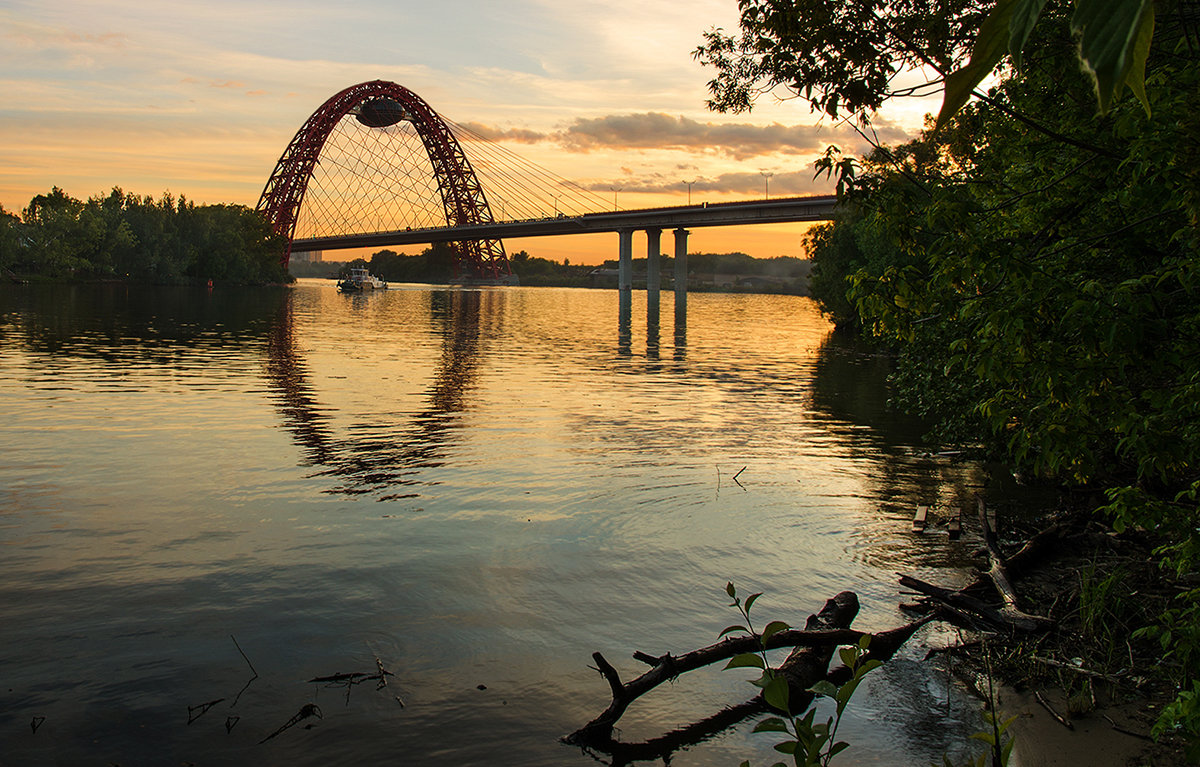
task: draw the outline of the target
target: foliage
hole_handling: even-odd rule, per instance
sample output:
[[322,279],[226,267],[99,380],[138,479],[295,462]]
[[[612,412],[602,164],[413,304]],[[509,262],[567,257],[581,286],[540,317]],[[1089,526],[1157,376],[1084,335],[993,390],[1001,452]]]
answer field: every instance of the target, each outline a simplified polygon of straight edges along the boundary
[[0,269],[7,270],[16,263],[21,246],[20,218],[0,206]]
[[1152,729],[1152,735],[1157,739],[1168,733],[1180,735],[1186,740],[1185,754],[1190,763],[1200,763],[1200,699],[1200,681],[1194,681],[1190,689],[1182,690],[1177,696],[1164,710]]
[[[1009,764],[1012,751],[1016,741],[1007,732],[1017,717],[1013,716],[1003,720],[994,711],[988,711],[983,714],[988,728],[969,736],[973,739],[981,741],[987,745],[987,750],[965,763],[967,767],[1001,767]],[[954,763],[947,756],[943,756],[944,767],[954,767]]]
[[[835,224],[812,232],[813,292],[838,324],[856,326],[896,352],[898,399],[909,408],[940,419],[939,437],[978,443],[1025,475],[1107,490],[1109,503],[1099,510],[1117,530],[1138,529],[1162,542],[1155,551],[1165,580],[1192,578],[1200,566],[1200,183],[1200,117],[1195,109],[1200,69],[1184,4],[1145,0],[1000,0],[996,3],[918,2],[844,4],[811,0],[783,3],[741,0],[741,35],[712,30],[694,56],[719,72],[710,85],[712,109],[743,112],[761,93],[782,87],[829,116],[868,113],[904,91],[893,88],[894,74],[920,63],[947,79],[943,113],[917,140],[899,147],[880,147],[857,162],[830,151],[816,169],[836,178],[844,210]],[[1154,730],[1199,738],[1200,590],[1183,587],[1158,622],[1139,633],[1160,642],[1180,693]],[[976,89],[994,71],[1000,79],[985,95]],[[1117,99],[1127,85],[1138,100]]]
[[[865,0],[849,3],[827,0],[739,0],[741,35],[733,36],[718,28],[708,31],[692,56],[718,73],[709,84],[711,110],[737,113],[750,110],[759,95],[783,89],[810,102],[813,109],[829,116],[856,115],[864,122],[890,98],[908,95],[925,95],[944,84],[944,99],[937,124],[944,124],[956,114],[1008,55],[1016,68],[1023,68],[1025,47],[1037,26],[1055,26],[1042,20],[1047,0],[997,0],[993,4],[976,0]],[[1071,74],[1081,62],[1093,82],[1095,98],[1104,111],[1127,86],[1150,112],[1144,89],[1144,75],[1155,27],[1154,0],[1075,0],[1069,27],[1061,29],[1061,41],[1078,41],[1078,56],[1062,62],[1060,74]],[[896,87],[899,74],[921,69],[934,73],[932,79],[918,86]]]
[[[816,721],[816,709],[811,707],[803,715],[793,711],[789,703],[789,689],[786,679],[769,667],[766,654],[766,642],[773,635],[790,627],[782,621],[770,621],[759,634],[754,631],[750,609],[761,593],[750,594],[743,603],[732,583],[727,583],[726,592],[733,600],[730,606],[737,608],[742,615],[745,623],[726,627],[719,636],[723,636],[740,631],[758,638],[759,652],[741,654],[731,659],[725,668],[752,667],[762,669],[762,675],[751,683],[761,688],[763,699],[785,717],[768,717],[757,724],[753,731],[784,733],[787,737],[774,746],[775,750],[790,755],[796,767],[826,767],[833,757],[849,747],[848,743],[836,740],[837,730],[849,701],[867,673],[882,665],[879,660],[866,660],[864,656],[869,646],[870,636],[864,635],[858,645],[839,649],[839,657],[852,675],[840,687],[827,680],[820,680],[808,690],[815,695],[831,699],[835,705],[835,714],[822,722]],[[772,767],[786,767],[785,763],[779,762]],[[749,767],[749,762],[742,762],[743,767]]]
[[[836,318],[847,317],[899,352],[896,382],[908,407],[942,418],[942,437],[975,438],[1026,475],[1108,490],[1108,503],[1101,510],[1119,531],[1138,527],[1164,542],[1155,552],[1168,579],[1194,574],[1200,562],[1200,311],[1200,207],[1197,203],[1200,157],[1193,138],[1200,126],[1194,104],[1200,73],[1196,59],[1154,50],[1147,63],[1145,94],[1152,113],[1127,99],[1097,118],[1089,76],[1062,77],[1077,52],[1064,42],[1070,19],[1062,5],[1047,5],[1028,45],[1022,71],[1007,73],[985,102],[970,104],[940,128],[903,147],[878,150],[862,160],[861,171],[846,180],[847,214],[813,238],[814,291]],[[1200,594],[1185,589],[1152,631],[1176,660],[1180,695],[1191,688],[1200,667]],[[1036,115],[1044,131],[1030,131],[1014,114]],[[1200,732],[1200,718],[1177,725],[1180,732]],[[1181,700],[1172,711],[1189,717],[1197,710]]]
[[781,87],[810,102],[813,108],[833,117],[878,109],[888,98],[912,91],[894,89],[894,80],[903,71],[933,61],[945,71],[967,55],[973,31],[984,18],[984,3],[977,0],[863,0],[851,3],[832,0],[794,0],[784,3],[767,0],[739,0],[741,35],[730,36],[720,29],[710,30],[692,56],[717,70],[717,75],[709,84],[709,107],[718,111],[749,112],[757,96]]
[[243,206],[225,205],[199,206],[166,193],[160,200],[128,194],[115,187],[107,196],[80,201],[55,186],[50,193],[33,197],[19,221],[4,215],[0,239],[0,265],[15,271],[52,277],[124,278],[169,283],[212,280],[242,283],[281,282],[287,278],[279,261],[282,243],[259,214]]
[[[1093,80],[1099,105],[1105,112],[1114,97],[1120,96],[1123,87],[1130,87],[1149,114],[1151,108],[1145,93],[1144,73],[1154,33],[1155,13],[1153,0],[1075,0],[1070,31],[1079,37],[1079,57]],[[982,22],[968,63],[960,69],[946,75],[944,100],[938,118],[938,125],[944,124],[967,102],[976,88],[1000,63],[1007,53],[1017,68],[1021,67],[1023,50],[1047,0],[997,0],[991,14]]]

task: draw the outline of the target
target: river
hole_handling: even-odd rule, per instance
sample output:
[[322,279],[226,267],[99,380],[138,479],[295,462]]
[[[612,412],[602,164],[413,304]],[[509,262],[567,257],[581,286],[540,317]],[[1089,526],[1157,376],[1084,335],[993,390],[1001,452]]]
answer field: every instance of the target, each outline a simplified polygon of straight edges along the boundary
[[[661,327],[647,321],[645,293],[634,293],[631,323],[619,324],[617,291],[537,288],[466,290],[403,285],[375,295],[341,295],[329,281],[304,280],[291,288],[214,290],[106,285],[0,286],[0,765],[360,764],[590,765],[594,758],[558,740],[604,710],[610,695],[590,656],[598,650],[628,679],[644,670],[631,653],[680,653],[710,643],[738,617],[724,592],[726,582],[763,594],[752,614],[798,625],[839,590],[856,590],[863,606],[856,627],[881,630],[903,624],[896,571],[957,583],[979,539],[910,529],[914,504],[963,504],[983,483],[978,468],[922,455],[919,425],[888,413],[884,361],[835,336],[811,300],[795,296],[693,294],[684,330],[664,301]],[[851,743],[844,764],[927,764],[960,753],[979,716],[921,656],[949,636],[929,628],[860,689],[839,735]],[[690,673],[635,704],[619,725],[624,741],[650,738],[751,696],[748,671]],[[676,767],[775,762],[774,737],[744,724],[673,755]],[[377,661],[395,675],[346,687],[306,681],[338,674],[377,674]],[[267,739],[310,703],[321,712]]]

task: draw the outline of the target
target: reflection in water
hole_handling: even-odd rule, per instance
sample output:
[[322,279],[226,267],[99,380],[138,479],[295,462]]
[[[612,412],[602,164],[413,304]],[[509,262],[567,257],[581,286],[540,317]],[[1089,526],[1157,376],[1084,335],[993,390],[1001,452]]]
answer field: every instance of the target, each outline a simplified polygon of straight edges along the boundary
[[193,353],[208,355],[214,350],[243,349],[258,342],[278,308],[284,305],[291,293],[283,289],[273,290],[227,288],[212,292],[197,288],[109,284],[105,285],[32,285],[8,290],[0,314],[0,333],[16,332],[12,340],[19,340],[29,352],[41,356],[49,363],[65,358],[94,359],[97,363],[166,366],[176,365]]
[[[726,581],[763,591],[762,615],[795,623],[840,589],[860,591],[862,629],[897,626],[895,570],[953,565],[973,543],[911,532],[909,503],[954,499],[977,484],[977,469],[921,457],[914,426],[883,409],[886,364],[835,338],[810,302],[796,297],[698,294],[675,322],[674,360],[653,359],[652,335],[640,346],[641,313],[611,291],[540,289],[453,292],[406,286],[373,296],[341,296],[327,283],[303,282],[290,290],[216,291],[115,286],[0,288],[0,648],[0,754],[16,764],[91,761],[332,764],[352,748],[359,763],[384,763],[400,752],[416,763],[587,765],[593,762],[557,741],[592,718],[609,696],[602,679],[587,668],[591,652],[678,651],[710,643],[729,621]],[[940,759],[944,741],[975,729],[940,716],[946,684],[918,660],[873,672],[846,723],[855,764],[926,764]],[[714,671],[641,700],[621,736],[640,741],[744,699],[749,689],[733,672]],[[682,767],[773,762],[771,739],[742,725],[670,759]],[[338,671],[373,667],[376,655],[393,669],[405,709],[292,682]],[[309,695],[322,696],[326,720],[256,745]],[[263,678],[236,703],[242,724],[227,733],[221,713],[245,682],[233,634]],[[224,695],[228,700],[189,727],[179,712]],[[35,739],[26,728],[34,715],[48,717]],[[375,503],[420,492],[417,502]]]
[[[461,424],[454,416],[468,408],[467,395],[474,384],[480,357],[480,320],[485,301],[493,321],[504,316],[494,311],[493,293],[478,291],[446,291],[430,294],[430,324],[441,326],[442,347],[439,364],[426,394],[428,406],[398,424],[353,422],[351,436],[336,436],[326,409],[318,401],[298,345],[294,302],[289,301],[282,309],[269,338],[267,375],[286,427],[304,449],[307,462],[324,468],[316,475],[338,477],[343,481],[329,492],[352,494],[376,493],[393,487],[416,484],[414,477],[420,470],[441,465],[450,433]],[[381,496],[383,501],[398,496]]]
[[832,333],[820,348],[813,375],[813,406],[830,417],[868,428],[879,437],[878,441],[848,444],[850,454],[861,460],[873,460],[876,470],[864,478],[872,497],[877,498],[879,514],[869,518],[858,534],[877,542],[864,555],[872,565],[883,567],[944,566],[949,562],[970,566],[977,538],[956,542],[949,540],[945,527],[934,525],[923,534],[913,533],[906,524],[918,504],[929,505],[935,518],[944,524],[952,514],[963,513],[968,521],[974,517],[974,495],[984,490],[987,478],[984,469],[976,462],[960,462],[951,457],[940,457],[913,446],[913,437],[927,430],[925,422],[895,411],[886,397],[891,359],[846,334]]
[[628,356],[632,354],[632,296],[630,290],[619,290],[618,309],[618,353],[623,356]]
[[686,357],[687,335],[687,309],[686,300],[677,300],[675,301],[674,316],[674,359],[677,361],[683,361]]
[[656,290],[647,292],[647,359],[659,359],[660,331],[660,292]]

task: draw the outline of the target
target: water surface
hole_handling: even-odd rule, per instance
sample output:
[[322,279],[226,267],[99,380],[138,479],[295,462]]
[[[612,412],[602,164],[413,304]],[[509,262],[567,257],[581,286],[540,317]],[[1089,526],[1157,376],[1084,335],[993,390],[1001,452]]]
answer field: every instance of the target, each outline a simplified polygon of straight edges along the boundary
[[[910,532],[914,503],[960,504],[981,485],[976,469],[921,456],[919,426],[888,414],[883,379],[887,364],[837,339],[810,300],[791,296],[692,294],[685,326],[673,323],[670,301],[649,323],[644,293],[634,294],[631,322],[619,323],[616,291],[549,289],[457,290],[406,285],[377,295],[341,296],[324,280],[284,289],[207,290],[113,286],[4,286],[0,298],[0,764],[313,764],[354,763],[588,765],[593,758],[558,742],[608,705],[607,684],[589,665],[598,649],[629,679],[643,670],[630,654],[680,653],[711,642],[734,619],[723,584],[765,593],[754,612],[797,624],[839,590],[855,590],[862,600],[861,629],[899,626],[897,569],[954,582],[976,542]],[[945,639],[922,633],[903,657],[873,675],[843,729],[857,764],[936,763],[977,724],[973,706],[947,697],[947,681],[920,662],[921,644]],[[620,724],[623,739],[646,739],[750,697],[747,673],[714,671],[679,680],[635,705]],[[672,756],[672,765],[771,764],[773,737],[744,725]],[[386,686],[329,687],[305,681],[337,673],[376,672],[376,659],[394,673]],[[259,743],[310,702],[323,713]]]

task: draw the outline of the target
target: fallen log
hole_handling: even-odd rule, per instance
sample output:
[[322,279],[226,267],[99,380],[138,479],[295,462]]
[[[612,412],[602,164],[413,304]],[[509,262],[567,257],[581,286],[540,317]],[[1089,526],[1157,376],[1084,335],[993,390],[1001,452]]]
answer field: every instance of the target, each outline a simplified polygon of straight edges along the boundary
[[[781,665],[776,669],[776,673],[787,681],[789,690],[788,707],[796,713],[805,710],[815,696],[808,689],[826,676],[834,648],[832,644],[827,645],[799,647],[791,652]],[[858,614],[859,604],[856,594],[846,591],[827,601],[821,610],[807,619],[805,629],[811,631],[848,628]]]
[[[562,740],[566,743],[638,759],[657,756],[700,741],[746,718],[769,710],[760,694],[745,703],[725,709],[711,716],[652,740],[637,744],[623,744],[612,739],[613,728],[631,703],[662,683],[673,680],[681,674],[748,652],[761,650],[760,637],[747,635],[724,639],[718,643],[677,656],[669,654],[655,656],[639,651],[633,657],[652,667],[633,680],[623,684],[617,671],[599,652],[592,653],[597,669],[610,685],[613,700],[600,715]],[[801,711],[812,695],[806,689],[825,677],[839,684],[837,676],[827,676],[826,670],[835,645],[857,645],[865,635],[871,637],[867,659],[888,660],[923,625],[933,619],[931,615],[892,630],[871,634],[847,628],[858,610],[857,597],[851,592],[843,592],[827,602],[820,612],[808,619],[804,630],[786,629],[768,637],[766,649],[795,648],[778,670],[788,679],[794,708]]]
[[1035,631],[1045,627],[1044,619],[1037,620],[1029,619],[1022,615],[1000,610],[969,594],[965,590],[952,591],[907,575],[899,574],[899,584],[928,596],[949,610],[952,614],[978,619],[991,628],[1001,630]]
[[989,569],[986,574],[1006,606],[999,611],[1006,619],[1023,626],[1032,625],[1036,628],[1048,626],[1051,622],[1048,618],[1027,613],[1021,609],[1016,593],[1009,576],[1005,558],[1000,550],[997,538],[989,520],[985,503],[982,497],[977,495],[976,502],[985,544],[989,557]]
[[[971,593],[990,586],[991,580],[985,577],[958,591],[952,591],[900,574],[900,583],[932,600],[932,611],[905,626],[872,635],[848,628],[858,609],[856,595],[845,591],[827,602],[822,611],[808,619],[805,629],[784,629],[767,638],[765,649],[796,648],[777,670],[789,681],[789,709],[801,714],[814,696],[807,690],[822,678],[839,687],[854,673],[844,665],[829,671],[828,664],[836,645],[857,645],[865,635],[872,638],[863,660],[889,660],[920,626],[947,614],[982,628],[1029,631],[1047,628],[1048,619],[997,608]],[[682,674],[740,654],[759,652],[765,648],[757,634],[726,638],[714,644],[680,655],[633,652],[633,658],[651,668],[629,682],[622,682],[619,673],[600,652],[593,653],[596,669],[609,684],[613,700],[599,716],[561,740],[565,743],[613,756],[613,765],[660,758],[666,761],[675,750],[698,743],[747,718],[771,710],[760,694],[739,705],[727,707],[703,719],[641,743],[621,743],[613,738],[613,729],[632,702],[664,682],[673,681]],[[1007,563],[1015,573],[1036,564],[1042,552],[1067,535],[1070,525],[1060,522],[1029,540]]]

